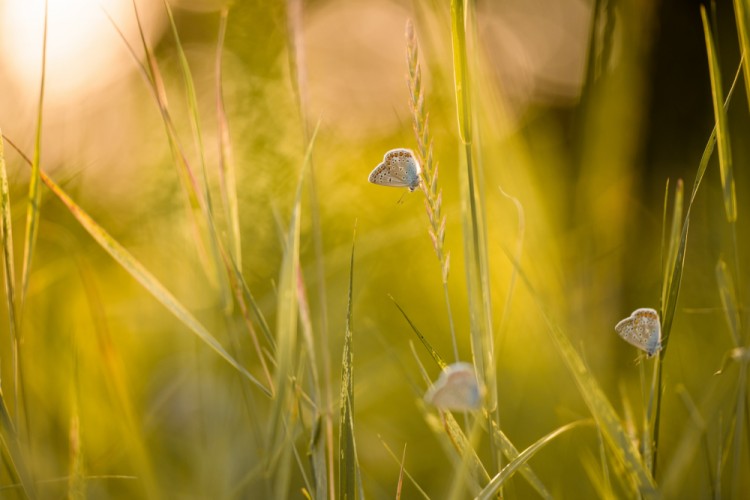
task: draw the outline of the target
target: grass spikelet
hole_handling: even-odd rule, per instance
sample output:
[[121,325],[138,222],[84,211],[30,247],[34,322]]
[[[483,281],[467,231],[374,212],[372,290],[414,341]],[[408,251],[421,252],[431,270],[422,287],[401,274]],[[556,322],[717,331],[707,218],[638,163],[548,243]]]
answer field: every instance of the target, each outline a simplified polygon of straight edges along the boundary
[[459,356],[454,322],[448,289],[448,278],[450,270],[450,253],[444,249],[446,218],[442,211],[442,191],[438,183],[438,165],[433,152],[433,143],[429,130],[429,116],[425,109],[421,67],[418,39],[411,18],[406,23],[406,36],[408,80],[413,127],[417,144],[417,154],[419,162],[422,167],[420,187],[425,197],[424,203],[429,223],[428,231],[441,269],[441,277],[449,324],[454,358],[458,362]]

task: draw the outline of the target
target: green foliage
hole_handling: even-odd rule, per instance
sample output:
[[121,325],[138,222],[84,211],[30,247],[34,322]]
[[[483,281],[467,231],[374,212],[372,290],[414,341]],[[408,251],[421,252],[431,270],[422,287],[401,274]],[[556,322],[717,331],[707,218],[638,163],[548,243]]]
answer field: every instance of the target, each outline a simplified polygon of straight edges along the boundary
[[[132,8],[133,27],[108,11],[108,30],[141,80],[90,92],[74,111],[104,91],[134,102],[108,140],[71,141],[76,126],[94,133],[97,124],[69,123],[61,112],[46,40],[59,26],[44,7],[33,128],[4,113],[0,141],[0,219],[5,297],[0,338],[0,496],[10,498],[441,498],[739,496],[750,487],[748,437],[748,327],[745,299],[748,237],[740,230],[750,190],[745,182],[747,111],[730,105],[741,76],[750,103],[749,2],[734,0],[731,12],[700,10],[706,58],[702,91],[707,113],[700,141],[677,144],[691,163],[670,159],[669,176],[642,168],[650,43],[644,36],[658,10],[649,5],[596,1],[558,44],[555,30],[534,31],[546,11],[515,12],[464,0],[413,6],[402,38],[403,12],[339,2],[238,2],[209,13],[192,12],[166,1]],[[434,408],[422,396],[442,371],[458,360],[473,365],[481,405],[465,412]],[[411,146],[420,166],[420,189],[410,194],[363,182],[385,149]],[[613,325],[635,307],[659,309],[662,339],[660,354],[649,359],[616,336]],[[536,93],[556,80],[546,72],[574,46],[580,40],[577,75],[553,90],[574,95],[550,106]],[[67,167],[93,164],[70,154],[76,147],[107,159],[107,175],[68,175]],[[718,44],[735,35],[742,59]],[[128,141],[127,170],[117,166],[124,138]],[[651,130],[653,143],[672,140],[663,131]],[[406,77],[394,91],[387,86],[393,73]],[[728,90],[722,82],[729,68],[738,70]],[[731,16],[737,31],[725,31],[721,16]],[[555,50],[536,60],[536,51],[555,42]],[[680,178],[696,176],[689,192]]]

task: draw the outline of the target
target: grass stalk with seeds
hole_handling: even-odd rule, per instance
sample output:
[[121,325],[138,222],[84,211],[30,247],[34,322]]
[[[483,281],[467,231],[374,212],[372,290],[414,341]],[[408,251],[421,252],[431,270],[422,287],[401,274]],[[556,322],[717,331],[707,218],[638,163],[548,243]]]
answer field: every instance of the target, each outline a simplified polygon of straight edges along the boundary
[[419,45],[412,21],[408,19],[406,25],[406,36],[408,79],[413,126],[417,144],[417,157],[421,167],[421,180],[420,187],[425,197],[424,203],[429,223],[428,231],[440,266],[444,299],[447,311],[454,358],[459,361],[459,356],[455,328],[448,287],[448,278],[450,270],[450,252],[445,249],[445,238],[446,218],[442,211],[442,190],[438,183],[438,162],[434,157],[432,140],[429,128],[429,115],[425,108],[421,66],[419,51]]

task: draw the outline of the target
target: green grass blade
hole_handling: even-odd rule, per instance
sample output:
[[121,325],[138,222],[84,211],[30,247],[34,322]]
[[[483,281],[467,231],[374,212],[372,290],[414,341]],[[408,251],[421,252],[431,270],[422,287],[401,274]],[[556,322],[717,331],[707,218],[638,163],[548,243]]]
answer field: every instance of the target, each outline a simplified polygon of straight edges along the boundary
[[1,389],[0,390],[0,440],[0,444],[6,452],[6,465],[13,479],[20,485],[21,492],[24,498],[35,498],[36,496],[33,479],[22,454],[20,444]]
[[[290,406],[289,381],[294,379],[294,368],[298,345],[297,341],[298,333],[297,317],[298,313],[297,287],[299,267],[300,227],[301,213],[302,189],[307,171],[306,165],[302,171],[298,184],[290,222],[285,239],[284,252],[278,285],[276,337],[276,371],[274,377],[275,394],[268,435],[268,445],[270,450],[277,450],[279,446],[287,446],[283,424],[283,419]],[[286,497],[285,492],[276,491],[275,494],[280,498]],[[287,465],[281,464],[282,470]]]
[[519,275],[530,292],[540,311],[543,319],[559,352],[572,375],[587,406],[594,417],[611,452],[634,480],[640,493],[645,496],[651,496],[656,494],[656,485],[650,473],[643,463],[639,454],[610,402],[594,377],[589,371],[584,363],[563,331],[552,319],[524,271],[511,255],[509,251],[505,250],[506,256],[519,271]]
[[112,257],[137,281],[203,342],[262,391],[269,397],[272,393],[231,356],[201,323],[134,257],[99,225],[78,205],[70,197],[67,193],[42,171],[40,171],[42,181],[66,207],[81,225],[108,254]]
[[[403,455],[400,460],[393,451],[383,439],[379,434],[378,437],[389,455],[399,466],[405,476],[417,490],[421,496],[427,500],[430,498],[421,486],[417,482],[414,478],[405,467],[405,463]],[[406,449],[406,443],[404,449]],[[405,450],[404,453],[405,456]]]
[[166,0],[163,1],[164,5],[175,42],[175,44],[186,93],[191,127],[200,157],[202,168],[204,195],[210,210],[210,196],[203,143],[201,130],[197,96],[190,67],[179,36],[171,8]]
[[508,479],[539,451],[557,437],[566,432],[589,421],[585,420],[581,420],[563,426],[543,437],[523,451],[519,455],[503,468],[480,493],[477,498],[481,500],[487,500],[493,497],[502,486],[504,482]]
[[241,235],[238,202],[235,164],[232,152],[229,128],[223,94],[223,81],[222,72],[223,52],[229,8],[225,6],[221,11],[216,53],[216,95],[217,123],[219,131],[219,170],[221,181],[221,191],[229,229],[229,246],[234,260],[240,269],[242,266]]
[[219,247],[218,235],[219,231],[215,227],[211,197],[208,181],[208,175],[200,121],[198,100],[190,67],[178,33],[171,8],[168,2],[164,0],[164,4],[174,38],[187,98],[188,114],[195,143],[200,156],[203,194],[202,198],[196,194],[196,198],[204,200],[201,206],[208,230],[208,243],[211,255],[212,270],[218,284],[225,310],[231,310],[231,292],[226,274],[222,270]]
[[144,498],[155,499],[162,497],[154,475],[153,460],[149,454],[137,414],[128,389],[125,365],[113,340],[107,322],[105,308],[96,281],[94,272],[86,259],[75,259],[90,314],[98,348],[100,363],[109,394],[117,406],[117,420],[109,423],[117,427],[133,456],[130,461],[143,487]]
[[663,308],[665,303],[668,287],[669,287],[667,269],[671,267],[669,256],[664,253],[665,248],[668,248],[666,237],[667,218],[669,197],[669,177],[665,184],[665,189],[663,205],[662,225],[661,244],[660,252],[661,251],[660,261],[661,267],[661,275],[662,279],[661,284],[660,308]]
[[724,101],[720,66],[716,49],[705,7],[701,5],[701,12],[708,58],[715,120],[716,120],[717,141],[722,188],[726,216],[728,222],[735,222],[737,218],[737,205],[733,173],[730,140],[726,112],[723,106]]
[[662,309],[660,313],[662,324],[662,357],[668,343],[680,288],[686,246],[688,223],[686,216],[683,223],[684,185],[682,181],[678,180],[675,190],[675,198],[673,204],[672,222],[669,237],[668,245],[666,274],[663,279],[665,285],[662,300]]
[[[484,405],[494,413],[488,414],[488,425],[497,415],[497,392],[491,305],[490,274],[487,253],[485,224],[481,185],[481,162],[475,162],[472,150],[472,133],[471,90],[466,40],[466,4],[464,0],[451,0],[451,23],[454,81],[460,134],[462,139],[464,165],[459,170],[459,178],[463,232],[463,239],[470,324],[470,334],[474,365],[479,379],[488,390]],[[489,441],[494,472],[499,467],[500,455],[494,448],[494,440]]]
[[28,203],[24,248],[20,302],[22,311],[29,282],[31,265],[38,233],[38,227],[41,196],[40,182],[41,162],[41,141],[43,108],[46,74],[46,65],[48,22],[48,0],[45,0],[42,52],[42,64],[36,130],[31,174],[29,186]]
[[731,275],[724,260],[720,259],[717,263],[715,271],[721,300],[723,309],[735,347],[740,347],[741,343],[740,334],[740,320],[738,303],[735,291],[735,286]]
[[[78,355],[74,351],[74,369],[75,373],[73,383],[71,399],[71,412],[68,436],[69,448],[69,472],[67,494],[68,500],[84,500],[88,497],[86,493],[87,489],[83,448],[83,444],[81,434],[80,407],[79,400],[80,384],[78,372]],[[78,340],[74,341],[77,345]]]
[[748,15],[750,12],[750,2],[747,0],[734,0],[734,6],[735,16],[740,43],[741,52],[743,55],[742,65],[745,77],[744,80],[747,99],[750,105],[750,60],[747,59],[750,54],[750,23],[748,20]]
[[18,393],[20,382],[19,370],[20,366],[18,357],[19,351],[19,329],[16,305],[16,282],[14,264],[12,233],[12,222],[10,198],[2,134],[0,130],[0,239],[2,240],[4,271],[4,282],[8,312],[10,338],[13,350],[12,356],[14,380],[14,395],[15,407],[18,408]]
[[[501,450],[504,456],[512,462],[518,458],[519,451],[493,420],[492,424],[493,436],[497,448]],[[519,464],[521,474],[537,492],[543,499],[552,499],[553,497],[539,478],[527,463]]]
[[392,296],[388,294],[388,296],[394,303],[419,339],[428,351],[442,371],[447,365],[447,364],[437,351],[417,328],[405,312]]
[[350,268],[348,292],[348,300],[342,364],[341,381],[339,449],[339,483],[338,498],[355,500],[359,473],[359,467],[357,461],[354,428],[353,410],[354,406],[353,379],[353,360],[352,343],[353,333],[352,326],[354,247],[356,239],[356,229],[355,229],[350,260]]
[[454,74],[454,86],[457,105],[458,119],[460,136],[464,144],[471,144],[472,140],[471,115],[468,78],[468,65],[466,53],[465,10],[464,0],[451,0],[450,4],[451,18],[451,31]]
[[[493,442],[503,453],[508,459],[512,460],[516,458],[519,453],[517,449],[506,435],[502,432],[497,423],[489,418],[489,413],[485,411],[485,417],[492,427],[492,434]],[[389,294],[389,297],[394,303],[411,327],[413,331],[428,351],[442,371],[447,365],[445,361],[418,329],[398,303]],[[529,466],[523,466],[521,470],[522,474],[525,478],[543,498],[550,498],[551,496],[541,481]],[[451,424],[453,418],[451,414],[446,414],[446,430],[457,449],[461,453],[465,448],[464,441],[468,442],[465,437],[461,438]],[[476,464],[470,469],[477,470]]]

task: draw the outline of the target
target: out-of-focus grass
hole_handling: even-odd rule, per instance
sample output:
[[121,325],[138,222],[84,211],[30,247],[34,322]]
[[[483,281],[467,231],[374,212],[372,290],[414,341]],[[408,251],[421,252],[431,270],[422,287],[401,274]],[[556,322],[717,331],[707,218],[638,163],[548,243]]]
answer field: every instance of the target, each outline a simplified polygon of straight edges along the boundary
[[[448,5],[420,4],[413,13],[388,3],[243,2],[202,14],[165,2],[162,17],[166,33],[154,43],[134,16],[136,38],[114,15],[108,24],[120,50],[130,51],[133,77],[122,84],[122,99],[134,103],[110,143],[84,139],[95,128],[45,103],[36,87],[33,118],[2,115],[0,126],[13,148],[0,149],[5,299],[0,332],[1,446],[0,496],[93,498],[410,497],[534,497],[737,495],[750,486],[747,470],[747,322],[744,300],[747,235],[740,229],[750,193],[745,177],[747,108],[732,105],[724,77],[741,63],[726,41],[747,50],[747,1],[734,1],[735,34],[702,11],[706,52],[694,54],[712,88],[702,96],[715,112],[700,143],[680,145],[697,156],[677,167],[679,178],[697,179],[684,201],[681,179],[670,179],[666,203],[661,195],[667,174],[642,169],[644,140],[668,140],[668,133],[645,137],[651,32],[658,11],[649,5],[594,3],[590,12],[572,2],[557,14],[511,3],[491,6],[455,0]],[[441,413],[421,401],[428,384],[453,357],[474,363],[485,390],[484,408],[474,414]],[[365,183],[367,174],[389,148],[413,148],[423,165],[422,189],[410,194]],[[613,324],[637,307],[659,307],[665,339],[661,356],[647,360],[615,335]],[[548,106],[537,93],[555,76],[547,67],[577,52],[573,97]],[[127,137],[127,169],[77,159],[110,157]],[[555,36],[567,41],[537,60],[535,50],[549,50]],[[535,19],[569,30],[540,30]],[[507,66],[527,73],[508,80]],[[357,221],[356,254],[350,236]],[[22,262],[20,287],[13,270]],[[408,449],[399,460],[390,450]]]

